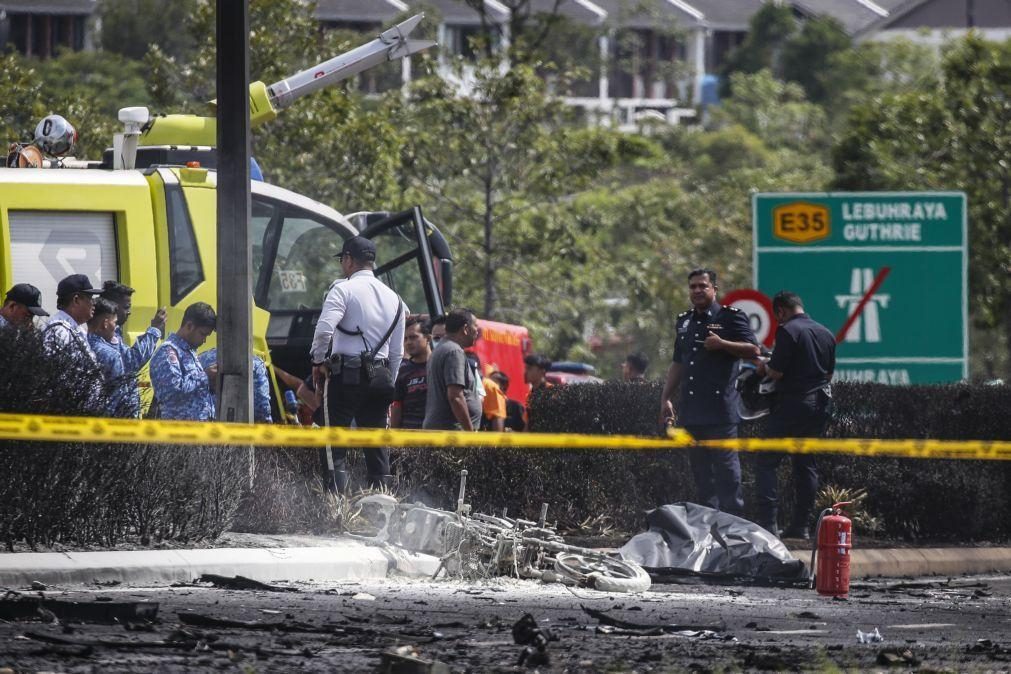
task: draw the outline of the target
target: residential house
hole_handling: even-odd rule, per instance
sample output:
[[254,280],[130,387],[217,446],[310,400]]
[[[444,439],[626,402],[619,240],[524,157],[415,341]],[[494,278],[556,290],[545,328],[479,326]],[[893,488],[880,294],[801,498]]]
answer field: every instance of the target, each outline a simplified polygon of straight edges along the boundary
[[1000,42],[1011,38],[1011,0],[893,0],[887,15],[852,33],[858,41],[891,39],[902,37],[924,43],[939,45],[949,39],[963,35],[971,29],[990,39]]
[[97,0],[0,0],[0,51],[11,49],[24,55],[45,58],[55,55],[58,49],[63,47],[78,51],[89,48],[91,39],[88,22],[96,7]]

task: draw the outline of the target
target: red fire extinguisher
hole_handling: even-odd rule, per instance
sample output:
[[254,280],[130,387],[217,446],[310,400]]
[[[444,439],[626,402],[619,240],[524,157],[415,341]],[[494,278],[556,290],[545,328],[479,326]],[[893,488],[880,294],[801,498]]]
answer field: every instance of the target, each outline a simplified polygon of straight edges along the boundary
[[812,553],[812,568],[815,572],[814,582],[818,593],[825,596],[844,597],[848,596],[850,575],[850,551],[852,547],[852,521],[842,513],[841,507],[851,505],[851,502],[840,502],[823,511],[819,517],[816,529],[815,547]]

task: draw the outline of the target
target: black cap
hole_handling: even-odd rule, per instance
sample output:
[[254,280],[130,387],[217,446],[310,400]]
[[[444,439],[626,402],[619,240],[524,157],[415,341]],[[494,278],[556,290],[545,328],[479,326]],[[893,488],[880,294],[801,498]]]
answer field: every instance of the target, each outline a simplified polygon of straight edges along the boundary
[[6,294],[6,300],[17,302],[26,306],[30,313],[37,316],[49,316],[49,313],[44,310],[41,306],[41,291],[31,284],[23,283],[14,285]]
[[350,254],[352,258],[361,261],[374,261],[376,258],[376,248],[374,243],[370,240],[361,236],[355,236],[344,241],[342,250],[336,257],[342,257],[346,254]]
[[92,286],[89,278],[83,274],[75,274],[64,278],[59,283],[57,289],[57,298],[64,298],[77,293],[100,295],[104,290]]

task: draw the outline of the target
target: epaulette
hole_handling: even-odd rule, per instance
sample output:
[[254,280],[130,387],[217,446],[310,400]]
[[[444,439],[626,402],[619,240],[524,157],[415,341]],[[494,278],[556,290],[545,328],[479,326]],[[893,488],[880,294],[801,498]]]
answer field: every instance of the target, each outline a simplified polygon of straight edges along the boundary
[[687,310],[677,315],[678,319],[689,316],[691,314],[693,310]]
[[725,310],[727,310],[740,313],[742,310],[739,308],[735,306],[729,305],[724,305],[721,307]]

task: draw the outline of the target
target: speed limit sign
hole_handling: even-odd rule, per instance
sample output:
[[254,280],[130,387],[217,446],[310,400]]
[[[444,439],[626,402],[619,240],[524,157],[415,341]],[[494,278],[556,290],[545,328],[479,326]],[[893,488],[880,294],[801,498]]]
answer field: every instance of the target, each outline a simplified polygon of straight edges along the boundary
[[721,298],[721,304],[734,307],[744,312],[749,318],[752,330],[759,343],[767,347],[771,347],[774,341],[777,323],[773,314],[772,303],[769,297],[759,291],[752,289],[738,289],[728,293]]

